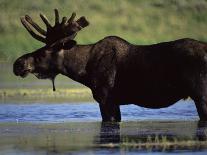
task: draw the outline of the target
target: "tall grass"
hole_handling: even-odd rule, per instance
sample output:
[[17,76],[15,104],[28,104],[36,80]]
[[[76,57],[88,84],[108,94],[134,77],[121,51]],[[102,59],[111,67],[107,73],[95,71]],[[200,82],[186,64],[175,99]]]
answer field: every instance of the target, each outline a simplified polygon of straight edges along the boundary
[[86,16],[90,22],[90,26],[86,28],[78,34],[77,39],[78,43],[82,44],[93,43],[106,36],[111,35],[117,35],[124,38],[130,42],[138,44],[149,44],[164,41],[172,40],[185,37],[191,37],[200,40],[207,41],[207,0],[201,0],[197,1],[193,0],[141,0],[137,1],[133,0],[122,0],[124,1],[116,0],[102,0],[104,1],[90,0],[86,1],[82,0],[59,0],[57,1],[41,0],[32,1],[28,0],[11,0],[13,1],[0,0],[0,60],[13,61],[18,56],[24,53],[30,52],[42,46],[42,44],[31,37],[22,26],[18,17],[28,14],[41,25],[44,26],[38,16],[40,12],[44,12],[53,23],[54,21],[54,16],[53,9],[58,8],[61,14],[68,17],[73,11],[77,12],[77,16]]

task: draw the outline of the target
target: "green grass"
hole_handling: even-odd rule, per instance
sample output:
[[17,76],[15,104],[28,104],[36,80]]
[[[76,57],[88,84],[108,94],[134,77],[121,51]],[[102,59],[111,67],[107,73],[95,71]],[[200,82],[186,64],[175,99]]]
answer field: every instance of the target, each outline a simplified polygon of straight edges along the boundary
[[[28,14],[38,23],[42,26],[45,27],[41,20],[40,21],[39,13],[43,13],[47,15],[50,21],[54,23],[54,14],[53,9],[58,8],[61,15],[69,17],[74,10],[77,14],[77,18],[84,15],[90,21],[90,25],[79,33],[76,38],[77,42],[80,44],[85,44],[94,43],[106,36],[113,35],[119,36],[135,44],[150,44],[165,41],[174,40],[180,38],[189,37],[203,41],[207,41],[207,0],[136,0],[104,0],[100,1],[96,0],[90,0],[86,1],[82,0],[61,0],[57,1],[41,0],[32,1],[26,0],[11,0],[13,1],[0,0],[0,66],[1,73],[0,78],[0,100],[3,102],[10,100],[36,101],[37,99],[50,101],[72,101],[76,100],[85,101],[92,100],[90,90],[74,82],[66,77],[60,76],[57,77],[56,82],[57,92],[53,93],[52,88],[51,81],[47,80],[45,81],[36,79],[34,76],[30,76],[24,79],[24,80],[13,75],[12,70],[12,65],[7,65],[8,63],[12,64],[16,58],[26,53],[31,52],[43,46],[43,44],[32,38],[22,25],[19,19],[23,15]],[[65,93],[66,92],[75,89],[80,90],[79,95],[73,96],[73,94]],[[83,89],[88,91],[82,94],[81,89]],[[79,97],[81,93],[84,97]],[[7,62],[6,64],[2,63],[1,62]],[[45,92],[50,92],[45,94],[44,96]]]
[[57,91],[53,92],[52,89],[33,88],[34,89],[24,88],[20,88],[16,89],[12,88],[10,88],[5,89],[0,89],[0,103],[35,103],[46,103],[44,102],[51,103],[63,103],[68,102],[66,103],[77,102],[82,102],[93,101],[91,92],[89,89],[85,88],[59,88]]
[[93,43],[109,35],[117,35],[124,38],[132,43],[141,44],[148,44],[176,39],[185,37],[189,37],[207,42],[207,0],[201,0],[198,1],[194,0],[138,0],[140,1],[130,0],[121,1],[119,0],[102,0],[104,1],[90,0],[86,1],[82,0],[61,0],[57,1],[39,0],[34,1],[24,0],[11,0],[13,1],[0,0],[0,61],[12,61],[22,54],[30,52],[43,46],[42,44],[31,37],[23,27],[20,22],[19,17],[28,14],[41,25],[44,26],[41,21],[38,15],[41,12],[45,13],[52,22],[54,22],[54,16],[53,9],[58,8],[61,15],[70,16],[73,11],[77,12],[78,17],[85,15],[90,22],[90,26],[86,28],[78,34],[77,39],[78,43],[83,44]]

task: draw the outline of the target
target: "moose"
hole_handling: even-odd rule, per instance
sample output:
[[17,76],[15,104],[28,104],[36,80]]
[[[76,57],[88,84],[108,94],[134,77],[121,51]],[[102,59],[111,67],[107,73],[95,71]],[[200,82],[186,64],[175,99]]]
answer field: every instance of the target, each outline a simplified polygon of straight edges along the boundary
[[[55,9],[55,25],[52,26],[45,15],[39,14],[45,24],[47,29],[46,31],[38,26],[28,14],[20,18],[23,25],[31,35],[34,38],[46,44],[45,46],[31,53],[26,54],[18,58],[13,65],[13,71],[16,76],[26,77],[29,73],[33,74],[40,79],[48,79],[52,80],[53,86],[53,90],[55,90],[54,79],[59,74],[64,75],[86,86],[91,89],[94,98],[99,104],[101,114],[103,122],[117,122],[121,121],[120,105],[133,104],[148,108],[162,108],[167,107],[182,99],[191,98],[195,103],[200,120],[207,121],[207,43],[187,38],[150,45],[134,45],[119,37],[115,36],[109,36],[93,44],[83,45],[79,45],[74,39],[78,32],[90,24],[84,16],[75,21],[75,13],[68,19],[63,16],[61,23],[59,20],[59,14],[57,9]],[[40,34],[35,33],[34,30],[35,29]]]

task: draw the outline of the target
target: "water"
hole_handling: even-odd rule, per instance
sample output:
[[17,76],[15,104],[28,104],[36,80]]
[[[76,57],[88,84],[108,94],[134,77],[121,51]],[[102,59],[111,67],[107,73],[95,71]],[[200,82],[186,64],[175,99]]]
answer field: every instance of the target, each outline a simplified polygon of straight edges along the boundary
[[[0,104],[0,122],[58,122],[74,122],[97,121],[101,121],[101,118],[98,104],[94,103],[80,103],[66,104],[68,103],[62,104],[42,104],[37,103],[33,104]],[[182,100],[172,106],[167,108],[157,109],[149,109],[141,107],[134,105],[125,105],[121,106],[122,120],[124,121],[147,120],[197,120],[198,118],[197,112],[194,104],[192,100],[184,101]]]
[[101,155],[110,154],[114,155],[121,154],[128,154],[133,155],[138,153],[141,154],[188,154],[202,155],[207,153],[207,122],[199,122],[195,106],[192,100],[185,101],[181,100],[169,108],[157,109],[148,109],[133,105],[127,105],[121,106],[122,119],[122,123],[102,123],[100,114],[98,104],[94,103],[77,103],[51,104],[47,103],[43,104],[38,103],[28,104],[18,104],[14,103],[6,104],[0,104],[0,155],[19,155],[26,154],[31,155],[36,154],[41,155],[50,154],[54,155],[61,154],[96,154]]

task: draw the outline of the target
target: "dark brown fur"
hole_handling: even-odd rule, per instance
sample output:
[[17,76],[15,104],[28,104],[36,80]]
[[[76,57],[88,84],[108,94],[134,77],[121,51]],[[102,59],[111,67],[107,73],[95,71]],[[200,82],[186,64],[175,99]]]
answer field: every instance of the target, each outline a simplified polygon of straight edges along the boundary
[[135,104],[143,107],[152,108],[161,108],[170,106],[179,100],[191,97],[195,102],[199,116],[201,120],[207,120],[207,91],[206,87],[207,79],[207,44],[202,42],[191,39],[183,39],[151,45],[141,46],[133,45],[118,37],[114,36],[109,36],[94,44],[88,45],[77,45],[71,40],[63,45],[57,44],[51,47],[44,47],[32,53],[23,56],[16,60],[14,64],[14,73],[23,77],[28,73],[33,73],[39,78],[53,78],[58,74],[62,74],[89,87],[92,91],[94,99],[99,103],[103,121],[121,121],[121,116],[119,106],[125,104]]

